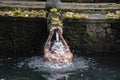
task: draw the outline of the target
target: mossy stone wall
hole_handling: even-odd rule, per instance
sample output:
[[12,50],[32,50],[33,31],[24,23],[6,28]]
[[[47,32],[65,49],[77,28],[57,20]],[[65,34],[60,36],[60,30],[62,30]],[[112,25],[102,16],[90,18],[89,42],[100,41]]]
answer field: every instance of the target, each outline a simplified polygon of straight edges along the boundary
[[83,55],[119,55],[120,51],[120,23],[106,23],[102,22],[104,23],[98,23],[100,22],[96,23],[95,22],[89,23],[85,23],[75,22],[77,23],[69,22],[67,21],[64,25],[64,36],[69,45],[71,49],[74,54]]
[[[73,53],[73,54],[84,55],[109,55],[113,54],[114,55],[118,55],[120,52],[120,23],[107,23],[101,22],[103,23],[96,22],[98,23],[93,22],[89,23],[90,22],[79,22],[72,20],[71,21],[67,20],[65,21],[64,22],[64,29],[63,27],[64,32],[63,35],[65,39],[70,47],[70,48]],[[47,24],[47,20],[44,18],[28,18],[4,17],[0,17],[0,56],[28,56],[39,55],[43,55],[43,48],[48,36]]]
[[42,52],[43,43],[44,43],[47,36],[46,35],[46,30],[47,24],[46,19],[42,18],[21,18],[5,17],[0,17],[0,56],[20,56],[22,55],[27,56],[25,55],[29,56],[31,55],[38,54],[41,50]]

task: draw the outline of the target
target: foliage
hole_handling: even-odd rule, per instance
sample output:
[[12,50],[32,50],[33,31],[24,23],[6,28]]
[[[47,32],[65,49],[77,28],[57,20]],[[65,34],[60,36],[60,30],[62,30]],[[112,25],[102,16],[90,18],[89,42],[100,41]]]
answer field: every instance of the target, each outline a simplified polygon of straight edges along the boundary
[[115,13],[111,12],[110,11],[107,15],[106,13],[106,18],[109,19],[120,19],[120,11],[115,11]]
[[50,9],[51,12],[55,12],[59,11],[55,8]]
[[82,19],[87,19],[88,17],[88,15],[87,14],[83,14],[72,12],[66,12],[64,15],[65,18],[69,18]]
[[60,22],[59,18],[52,18],[51,22],[53,25],[57,25],[62,26],[63,25],[61,21]]
[[115,12],[116,14],[116,16],[117,14],[120,19],[120,10]]
[[6,16],[19,17],[46,17],[46,11],[44,10],[38,10],[40,11],[34,10],[30,10],[32,11],[26,10],[16,9],[12,11],[0,11],[0,16]]

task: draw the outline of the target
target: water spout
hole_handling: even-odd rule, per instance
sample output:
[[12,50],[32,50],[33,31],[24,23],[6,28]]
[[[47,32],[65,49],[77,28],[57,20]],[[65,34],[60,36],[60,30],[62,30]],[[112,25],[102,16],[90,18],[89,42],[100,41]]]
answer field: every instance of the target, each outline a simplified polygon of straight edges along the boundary
[[47,0],[45,5],[47,9],[48,8],[54,8],[52,7],[59,9],[61,8],[61,4],[62,4],[60,0]]

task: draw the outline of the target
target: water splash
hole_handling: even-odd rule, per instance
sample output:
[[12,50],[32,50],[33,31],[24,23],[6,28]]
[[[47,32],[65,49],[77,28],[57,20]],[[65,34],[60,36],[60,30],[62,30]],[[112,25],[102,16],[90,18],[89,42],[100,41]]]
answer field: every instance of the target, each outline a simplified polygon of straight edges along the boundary
[[[120,66],[118,63],[115,63],[120,61],[119,57],[94,57],[94,59],[92,58],[80,57],[76,57],[78,56],[74,55],[73,65],[75,66],[68,68],[67,67],[67,66],[63,68],[59,69],[52,68],[47,66],[45,67],[44,63],[45,63],[44,59],[38,56],[37,57],[25,58],[24,57],[18,58],[1,58],[0,61],[0,79],[11,80],[18,80],[16,79],[23,80],[35,80],[33,79],[40,80],[120,80],[120,70],[119,66]],[[94,78],[93,76],[94,74]],[[73,69],[70,69],[71,68]],[[45,70],[42,70],[43,69]]]
[[18,67],[27,66],[35,71],[39,71],[52,72],[50,73],[54,72],[52,73],[57,72],[66,72],[78,70],[85,70],[89,68],[90,66],[94,64],[93,62],[94,60],[90,58],[91,59],[85,59],[82,57],[78,58],[74,58],[73,62],[72,63],[72,64],[61,66],[63,67],[58,66],[60,67],[57,66],[57,67],[54,65],[52,65],[48,62],[44,61],[44,59],[38,56],[36,57],[34,57],[27,59],[24,61],[18,64]]
[[[72,75],[76,74],[75,70],[76,71],[80,71],[81,72],[85,70],[88,70],[90,66],[93,66],[94,64],[94,60],[92,58],[88,58],[86,59],[82,57],[78,57],[74,56],[74,60],[73,60],[72,64],[67,65],[60,67],[60,66],[58,67],[57,65],[57,67],[48,63],[49,62],[44,61],[44,59],[38,56],[36,57],[34,57],[27,59],[24,61],[18,64],[18,65],[20,68],[23,67],[27,66],[27,70],[29,66],[30,69],[33,69],[33,71],[42,72],[46,72],[51,74],[42,74],[42,77],[46,79],[44,80],[54,80],[63,79],[68,80],[68,78]],[[83,74],[80,75],[83,76]]]

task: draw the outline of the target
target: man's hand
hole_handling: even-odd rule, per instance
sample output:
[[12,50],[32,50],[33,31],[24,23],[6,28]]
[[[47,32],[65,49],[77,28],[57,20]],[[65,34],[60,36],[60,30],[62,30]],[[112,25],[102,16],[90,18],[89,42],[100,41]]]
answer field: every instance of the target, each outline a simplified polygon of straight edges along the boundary
[[54,29],[55,31],[56,27],[52,27],[50,30],[50,35],[53,35],[54,33]]

